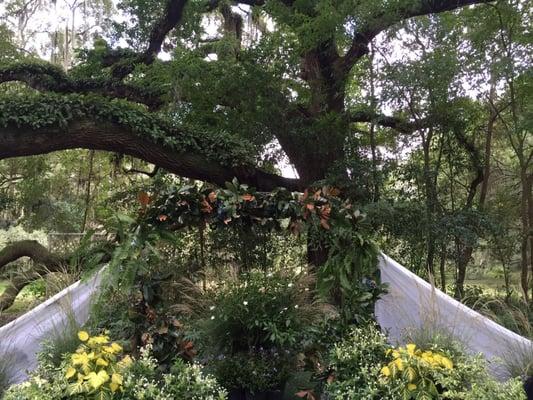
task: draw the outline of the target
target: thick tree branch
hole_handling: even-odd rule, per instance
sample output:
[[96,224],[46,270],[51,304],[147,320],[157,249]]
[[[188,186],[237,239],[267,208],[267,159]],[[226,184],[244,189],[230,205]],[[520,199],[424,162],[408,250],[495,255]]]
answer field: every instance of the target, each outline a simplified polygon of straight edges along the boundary
[[10,244],[0,251],[0,272],[6,265],[23,257],[29,257],[37,266],[28,273],[18,274],[9,280],[9,284],[0,297],[0,311],[7,309],[12,305],[18,294],[26,285],[39,278],[49,272],[59,271],[66,260],[50,253],[46,248],[36,241],[30,240],[24,240]]
[[16,242],[10,244],[0,251],[0,269],[1,269],[8,264],[23,257],[29,257],[35,262],[43,265],[49,268],[55,268],[66,261],[52,254],[43,246],[38,242],[34,240],[24,240]]
[[124,78],[134,70],[136,64],[141,63],[148,65],[153,63],[161,50],[164,41],[169,32],[179,24],[183,16],[183,12],[188,0],[168,0],[165,10],[161,17],[152,29],[148,45],[145,51],[140,54],[133,53],[122,49],[111,51],[104,57],[104,66],[112,66],[112,73],[115,78],[120,80]]
[[180,151],[154,142],[137,134],[130,129],[110,122],[100,122],[92,120],[80,120],[69,123],[66,127],[62,128],[56,126],[34,129],[29,127],[9,125],[0,129],[0,159],[49,153],[55,151],[78,148],[118,152],[136,157],[161,167],[178,175],[210,182],[221,186],[236,177],[241,181],[262,190],[269,191],[281,186],[293,190],[302,190],[299,180],[286,178],[262,171],[252,166],[226,167],[212,161],[201,155],[184,150]]
[[368,53],[368,46],[371,40],[376,37],[379,33],[404,20],[414,17],[450,11],[463,7],[476,4],[493,2],[495,0],[418,0],[416,1],[403,1],[398,4],[395,2],[390,6],[376,13],[359,28],[354,34],[353,41],[345,56],[341,59],[342,69],[347,72],[353,67],[358,60]]
[[365,111],[361,110],[359,111],[355,111],[350,114],[350,122],[363,122],[368,123],[372,122],[378,125],[391,128],[396,130],[399,132],[409,134],[428,126],[428,121],[424,121],[412,122],[399,117],[388,116],[372,112],[373,111]]
[[93,93],[112,98],[121,98],[146,105],[151,109],[156,109],[162,106],[163,102],[161,98],[162,94],[140,88],[133,85],[127,84],[114,80],[80,79],[75,80],[70,78],[62,69],[52,64],[41,62],[37,63],[16,63],[4,66],[0,66],[0,83],[16,81],[22,82],[26,84],[30,87],[39,91],[47,91],[64,94],[73,93],[78,93],[82,94]]

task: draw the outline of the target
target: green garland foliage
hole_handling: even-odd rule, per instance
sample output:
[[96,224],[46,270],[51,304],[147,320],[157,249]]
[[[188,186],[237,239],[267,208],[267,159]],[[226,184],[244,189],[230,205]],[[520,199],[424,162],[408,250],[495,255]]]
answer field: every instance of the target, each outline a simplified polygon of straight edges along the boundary
[[82,119],[86,119],[117,124],[129,129],[136,134],[143,138],[168,147],[179,152],[191,152],[200,154],[208,159],[227,166],[236,166],[251,165],[253,161],[250,155],[254,153],[246,144],[226,132],[206,132],[200,133],[192,127],[180,127],[175,116],[171,116],[161,113],[157,114],[146,111],[143,107],[121,99],[107,99],[97,95],[24,93],[19,95],[0,95],[0,127],[11,125],[36,129],[47,127],[58,127],[63,130],[71,122]]
[[227,183],[225,189],[202,189],[195,186],[174,187],[154,200],[152,206],[148,207],[152,200],[145,192],[140,198],[144,208],[141,213],[149,229],[172,230],[188,226],[201,226],[208,223],[214,229],[227,227],[234,228],[256,224],[268,230],[289,231],[294,234],[306,233],[311,246],[324,246],[328,253],[327,262],[317,270],[319,290],[326,299],[340,306],[342,320],[348,323],[363,323],[367,317],[372,315],[374,303],[385,289],[379,282],[377,265],[379,251],[377,245],[371,240],[371,236],[363,222],[365,216],[348,201],[342,199],[338,189],[327,186],[306,191],[302,194],[291,192],[281,188],[269,193],[258,192],[234,179],[233,183]]

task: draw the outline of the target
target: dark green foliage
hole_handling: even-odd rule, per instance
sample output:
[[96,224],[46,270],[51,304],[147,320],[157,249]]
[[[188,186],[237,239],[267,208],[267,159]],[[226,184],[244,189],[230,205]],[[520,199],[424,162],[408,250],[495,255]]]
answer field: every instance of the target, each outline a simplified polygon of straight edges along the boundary
[[4,127],[11,125],[36,129],[47,127],[56,127],[60,130],[65,129],[69,123],[85,119],[113,123],[137,133],[139,136],[181,152],[196,152],[222,164],[231,166],[247,164],[251,162],[248,149],[243,143],[230,135],[221,133],[213,134],[206,132],[192,133],[187,129],[182,130],[177,124],[163,115],[158,116],[147,112],[144,108],[120,99],[111,100],[95,95],[76,95],[35,94],[31,95],[8,96],[0,97],[0,126]]

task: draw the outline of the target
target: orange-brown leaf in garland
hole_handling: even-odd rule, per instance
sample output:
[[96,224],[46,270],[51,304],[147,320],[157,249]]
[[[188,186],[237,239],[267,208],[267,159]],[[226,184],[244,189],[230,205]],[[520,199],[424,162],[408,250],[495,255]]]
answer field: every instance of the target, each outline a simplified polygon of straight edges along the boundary
[[214,192],[210,192],[208,195],[208,199],[210,203],[214,203],[215,202],[217,198],[217,194]]
[[331,206],[330,206],[326,204],[320,209],[320,214],[323,219],[329,220],[331,211]]
[[245,194],[240,197],[245,201],[253,201],[255,200],[255,196],[254,196],[250,194]]
[[150,204],[151,200],[151,198],[149,194],[143,191],[138,194],[138,200],[142,207],[145,208]]
[[303,224],[301,221],[295,220],[290,223],[289,228],[290,232],[295,235],[299,235],[303,230]]
[[300,391],[295,394],[297,397],[304,398],[307,400],[316,400],[316,398],[313,393],[312,390],[304,390]]
[[168,216],[163,214],[160,215],[156,218],[161,222],[163,222],[167,220],[168,218]]
[[315,204],[309,203],[307,205],[306,203],[306,208],[311,211],[314,211],[315,206],[313,205]]
[[339,196],[341,192],[340,189],[336,188],[330,188],[329,192],[330,196],[334,197],[338,197]]
[[206,200],[207,199],[203,199],[201,203],[200,202],[200,207],[202,212],[208,214],[212,212],[213,208]]
[[331,229],[330,228],[330,226],[327,220],[322,218],[321,217],[320,223],[323,228],[327,230]]
[[322,190],[320,189],[318,190],[313,194],[313,197],[315,200],[319,200],[321,198]]

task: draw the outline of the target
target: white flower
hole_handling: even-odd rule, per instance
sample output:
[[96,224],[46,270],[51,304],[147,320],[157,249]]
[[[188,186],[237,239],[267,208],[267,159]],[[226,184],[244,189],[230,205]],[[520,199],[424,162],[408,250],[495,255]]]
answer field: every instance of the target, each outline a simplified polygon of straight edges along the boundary
[[248,301],[243,301],[244,306],[247,306],[248,305]]
[[213,311],[215,308],[215,306],[210,306],[209,309],[211,311]]
[[289,283],[288,286],[289,288],[293,287],[293,283]]
[[308,290],[309,292],[309,288],[308,288],[303,289],[307,292]]
[[294,308],[297,309],[299,308],[299,305],[295,305]]
[[215,316],[211,316],[211,320],[214,320],[215,318]]

